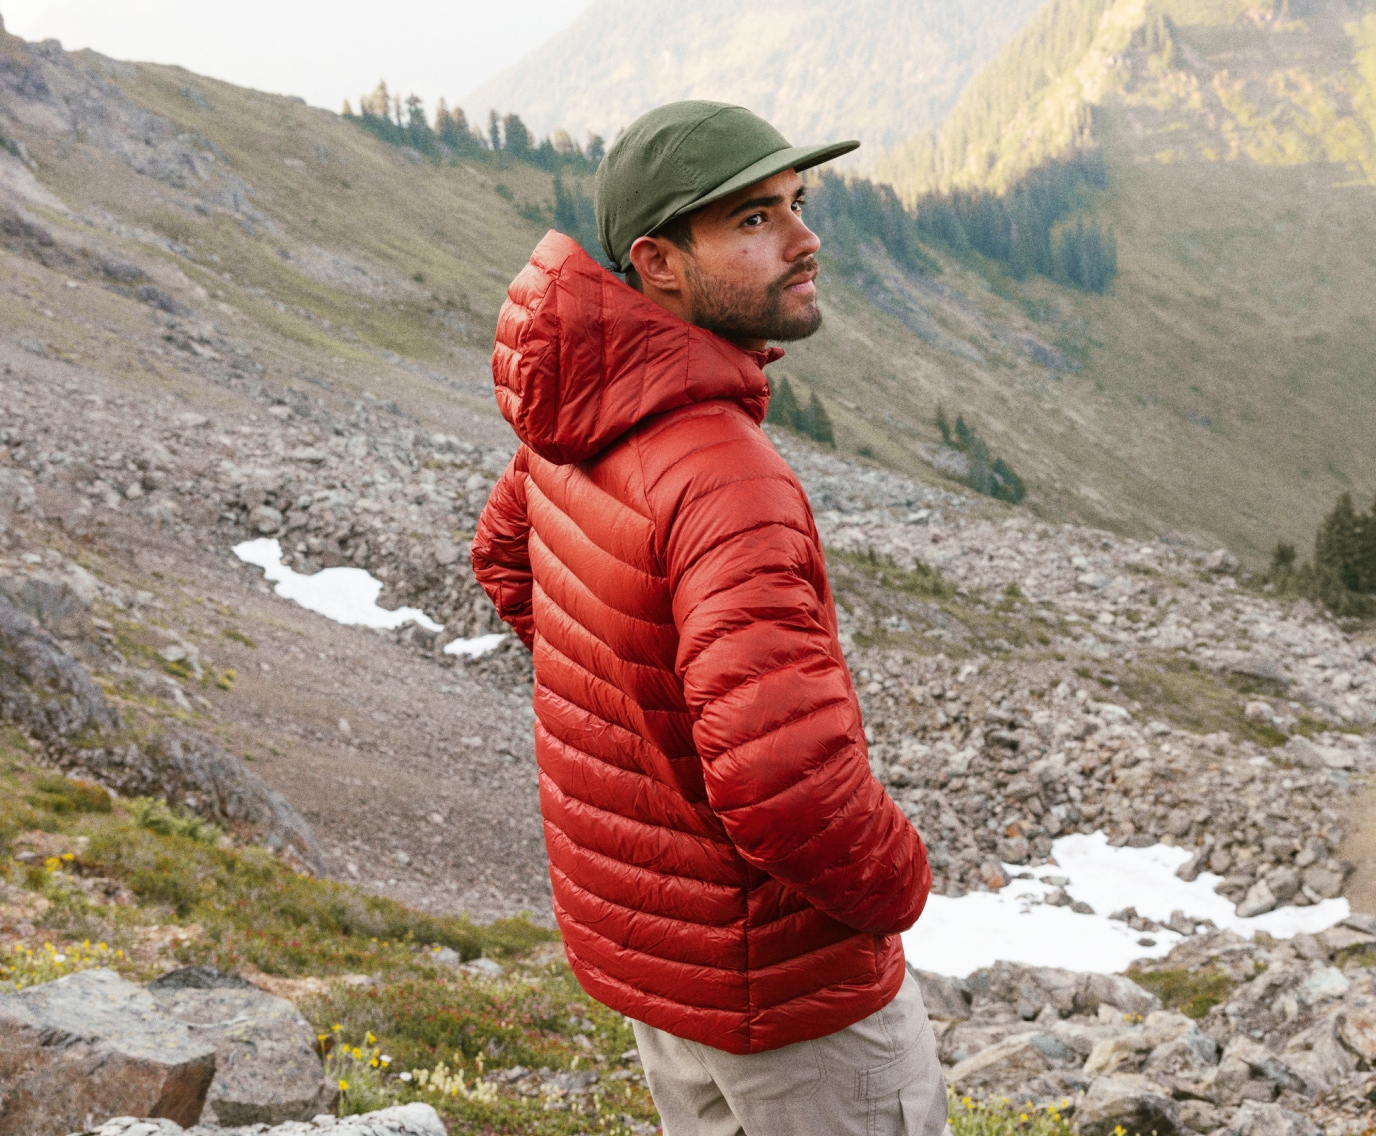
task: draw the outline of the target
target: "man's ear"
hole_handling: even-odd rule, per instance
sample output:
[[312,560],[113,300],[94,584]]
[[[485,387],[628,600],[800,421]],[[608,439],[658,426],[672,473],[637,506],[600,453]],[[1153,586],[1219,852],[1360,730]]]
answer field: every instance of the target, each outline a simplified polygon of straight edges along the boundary
[[681,251],[666,238],[645,236],[637,239],[630,248],[629,258],[644,285],[659,292],[674,294],[682,291],[681,268]]

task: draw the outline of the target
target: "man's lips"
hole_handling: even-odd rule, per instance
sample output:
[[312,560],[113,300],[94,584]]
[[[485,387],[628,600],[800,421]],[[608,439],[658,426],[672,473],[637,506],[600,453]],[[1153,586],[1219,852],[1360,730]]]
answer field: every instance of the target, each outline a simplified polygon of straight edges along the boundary
[[810,275],[787,286],[784,291],[797,296],[810,296],[815,294],[816,290],[812,276]]

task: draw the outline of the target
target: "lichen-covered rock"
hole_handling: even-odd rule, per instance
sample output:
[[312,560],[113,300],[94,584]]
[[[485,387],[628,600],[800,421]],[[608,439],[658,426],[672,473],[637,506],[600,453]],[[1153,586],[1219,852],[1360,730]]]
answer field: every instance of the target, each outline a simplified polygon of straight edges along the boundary
[[164,1014],[186,1023],[192,1037],[214,1047],[217,1071],[207,1094],[203,1122],[224,1125],[276,1124],[304,1120],[334,1110],[338,1089],[326,1079],[316,1049],[315,1031],[291,1002],[268,993],[239,978],[204,967],[189,967],[168,973],[147,988]]
[[91,1120],[123,1115],[164,1117],[184,1125],[197,1122],[216,1067],[213,1048],[192,1037],[185,1024],[162,1015],[150,993],[109,970],[97,968],[0,997],[0,1136],[41,1136],[72,1131]]
[[1120,1128],[1130,1136],[1170,1136],[1179,1130],[1181,1123],[1179,1106],[1166,1089],[1143,1076],[1134,1074],[1119,1074],[1100,1077],[1092,1082],[1076,1113],[1081,1136],[1108,1136]]

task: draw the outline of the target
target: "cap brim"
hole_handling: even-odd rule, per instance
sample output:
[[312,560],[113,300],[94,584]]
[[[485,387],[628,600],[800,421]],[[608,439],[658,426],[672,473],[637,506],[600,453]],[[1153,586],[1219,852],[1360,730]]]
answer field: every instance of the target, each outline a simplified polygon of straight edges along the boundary
[[792,147],[778,151],[754,163],[714,189],[674,212],[666,221],[697,210],[784,171],[791,169],[801,172],[855,151],[861,144],[857,139],[823,145],[804,147]]

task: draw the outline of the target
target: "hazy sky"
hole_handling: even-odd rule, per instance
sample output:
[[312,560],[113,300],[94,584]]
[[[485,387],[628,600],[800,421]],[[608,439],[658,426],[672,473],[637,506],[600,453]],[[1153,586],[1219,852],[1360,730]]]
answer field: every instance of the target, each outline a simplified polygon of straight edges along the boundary
[[[92,48],[118,59],[178,64],[195,72],[261,90],[301,96],[311,103],[337,111],[346,97],[354,104],[382,78],[404,94],[417,93],[432,107],[439,95],[455,102],[572,21],[589,0],[389,0],[237,0],[232,4],[210,0],[0,0],[0,13],[9,32],[30,40],[57,38],[69,49]],[[466,107],[482,117],[488,108]]]

